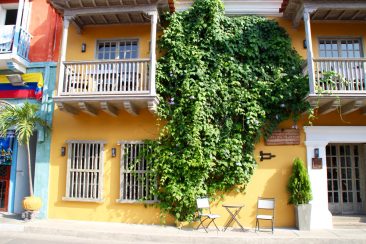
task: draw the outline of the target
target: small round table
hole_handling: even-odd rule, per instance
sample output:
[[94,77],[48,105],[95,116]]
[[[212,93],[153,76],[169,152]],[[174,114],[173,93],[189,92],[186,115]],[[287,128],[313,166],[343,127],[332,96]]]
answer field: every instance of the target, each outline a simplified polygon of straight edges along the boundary
[[227,210],[230,215],[231,218],[230,219],[224,227],[224,230],[222,231],[226,231],[226,230],[230,225],[234,220],[239,226],[240,226],[243,231],[245,231],[244,227],[243,227],[237,219],[236,217],[244,206],[246,205],[242,204],[223,204],[222,206]]

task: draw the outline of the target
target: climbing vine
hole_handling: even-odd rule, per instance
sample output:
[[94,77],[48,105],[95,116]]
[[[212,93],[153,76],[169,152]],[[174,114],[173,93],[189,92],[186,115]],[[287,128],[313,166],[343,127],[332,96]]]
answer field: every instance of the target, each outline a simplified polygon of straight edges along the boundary
[[157,175],[158,183],[155,193],[160,201],[159,205],[162,210],[173,215],[179,221],[193,220],[196,207],[195,199],[200,196],[213,196],[218,192],[224,192],[232,190],[244,190],[251,177],[256,166],[253,150],[260,136],[267,136],[282,121],[291,117],[295,118],[309,106],[303,99],[308,91],[308,81],[301,73],[302,60],[293,48],[286,32],[275,22],[262,17],[248,16],[231,18],[224,15],[224,8],[221,0],[196,0],[189,10],[167,16],[167,25],[164,29],[160,45],[165,54],[158,60],[157,75],[157,87],[160,101],[158,109],[159,117],[166,122],[157,141],[149,142],[153,174]]

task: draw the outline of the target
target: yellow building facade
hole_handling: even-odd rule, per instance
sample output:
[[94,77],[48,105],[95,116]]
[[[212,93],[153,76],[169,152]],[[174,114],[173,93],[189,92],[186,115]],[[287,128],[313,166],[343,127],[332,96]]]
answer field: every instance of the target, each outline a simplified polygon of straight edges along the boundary
[[[163,216],[158,208],[151,204],[144,204],[138,201],[124,201],[121,177],[121,166],[123,159],[121,144],[157,138],[162,122],[155,116],[156,100],[155,87],[151,78],[155,52],[151,52],[155,47],[156,24],[150,7],[140,13],[137,6],[131,7],[126,12],[116,13],[117,19],[99,17],[102,11],[78,12],[71,7],[65,5],[63,11],[66,18],[71,16],[75,24],[64,25],[64,55],[61,59],[60,78],[56,97],[52,131],[48,218],[78,220],[150,224],[175,223],[171,216]],[[212,210],[222,216],[216,223],[223,227],[230,216],[222,206],[225,202],[246,204],[239,215],[240,222],[247,227],[254,227],[258,196],[276,198],[275,227],[295,227],[294,207],[288,204],[287,184],[295,157],[301,158],[307,165],[312,183],[315,206],[328,206],[329,193],[339,194],[338,203],[343,193],[356,198],[358,193],[364,200],[366,189],[365,173],[357,178],[355,166],[347,167],[353,172],[351,178],[334,179],[327,175],[327,164],[332,155],[327,154],[327,145],[337,149],[358,146],[359,173],[366,168],[365,160],[366,153],[362,140],[365,131],[366,119],[361,108],[365,105],[362,96],[364,89],[356,95],[346,92],[338,96],[334,94],[309,98],[312,102],[316,101],[319,106],[317,117],[310,126],[305,114],[296,125],[300,132],[300,145],[290,145],[266,146],[262,138],[257,145],[254,153],[257,158],[258,165],[245,193],[231,193],[226,195],[224,200],[214,203]],[[326,54],[329,45],[341,46],[338,51],[342,53],[342,40],[352,40],[352,45],[358,45],[360,50],[351,49],[360,52],[359,58],[363,57],[363,48],[365,44],[366,31],[364,23],[350,23],[340,20],[336,22],[311,22],[312,56],[316,58]],[[273,17],[289,33],[294,47],[305,60],[308,56],[309,50],[304,48],[304,41],[307,37],[303,21],[294,29],[292,19]],[[334,135],[343,128],[347,128],[344,133],[355,134],[354,138],[340,135],[339,139],[316,138],[317,132],[312,132],[314,128]],[[322,169],[312,169],[311,162],[314,147],[320,149],[320,156],[323,160]],[[342,180],[351,183],[355,190],[344,191],[327,189],[327,185],[337,183],[342,188]],[[77,167],[86,167],[92,172],[98,174],[99,179],[78,176]],[[83,163],[83,157],[94,149],[99,152],[97,163]],[[108,63],[110,57],[118,59],[117,55],[131,55],[128,59],[137,59],[135,63],[129,64],[119,61]],[[259,161],[260,151],[269,152],[277,156],[269,160]],[[141,84],[133,88],[123,83],[124,79],[134,79]],[[93,181],[99,181],[98,185],[92,190],[85,189],[85,185]],[[290,128],[294,126],[292,121],[287,121],[281,124],[280,128]],[[355,213],[365,213],[365,205],[363,201]],[[321,226],[314,225],[314,228],[330,228],[329,221]],[[336,212],[343,207],[333,203],[332,211]],[[111,81],[121,81],[117,87],[110,86]],[[334,105],[345,97],[346,101],[338,106]],[[97,87],[89,84],[96,80],[100,83]],[[76,168],[75,178],[68,173]],[[150,70],[140,63],[148,62]],[[339,153],[333,156],[338,159],[343,158]],[[125,74],[117,77],[115,69],[120,70],[119,74]],[[343,168],[339,166],[336,172],[342,173]],[[359,100],[351,100],[354,96],[358,96]],[[350,103],[354,104],[357,108],[350,108]],[[104,6],[106,10],[112,11],[110,7]],[[352,154],[352,163],[356,155]],[[321,126],[327,127],[324,131]],[[122,17],[126,17],[126,23]]]

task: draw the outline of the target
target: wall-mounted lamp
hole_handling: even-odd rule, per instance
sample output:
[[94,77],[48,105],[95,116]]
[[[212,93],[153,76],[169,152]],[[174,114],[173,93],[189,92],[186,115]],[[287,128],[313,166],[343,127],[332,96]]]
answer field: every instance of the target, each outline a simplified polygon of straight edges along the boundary
[[61,147],[61,156],[65,156],[66,152],[66,147]]
[[81,48],[81,52],[84,52],[82,53],[86,52],[86,43],[82,43]]
[[112,148],[111,153],[112,157],[116,157],[116,148]]
[[307,44],[306,40],[307,39],[303,40],[303,48],[306,49],[307,49]]
[[314,151],[314,158],[319,158],[319,148],[315,148]]

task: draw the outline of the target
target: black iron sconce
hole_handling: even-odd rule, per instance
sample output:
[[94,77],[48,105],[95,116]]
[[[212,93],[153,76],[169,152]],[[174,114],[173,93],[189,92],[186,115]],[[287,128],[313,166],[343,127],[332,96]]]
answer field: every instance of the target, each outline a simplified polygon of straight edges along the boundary
[[81,47],[81,51],[82,53],[86,52],[86,43],[82,43]]
[[111,156],[114,157],[116,157],[116,148],[112,148],[111,152]]
[[272,155],[272,153],[265,153],[262,151],[260,151],[260,161],[267,160],[269,160],[275,157],[276,157],[276,155]]
[[65,156],[66,154],[66,147],[61,147],[61,156]]
[[307,43],[306,39],[304,40],[303,41],[303,48],[306,49],[307,49]]

